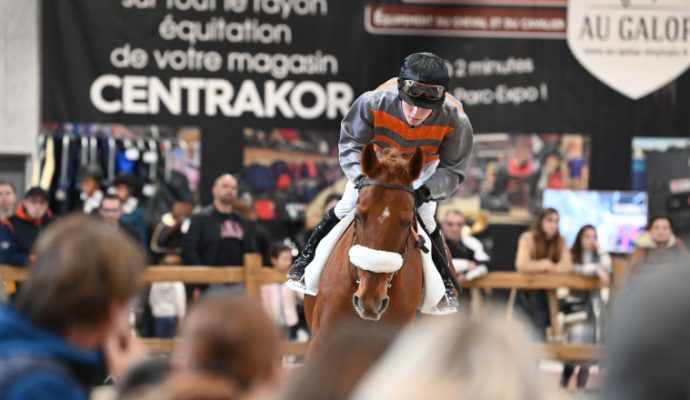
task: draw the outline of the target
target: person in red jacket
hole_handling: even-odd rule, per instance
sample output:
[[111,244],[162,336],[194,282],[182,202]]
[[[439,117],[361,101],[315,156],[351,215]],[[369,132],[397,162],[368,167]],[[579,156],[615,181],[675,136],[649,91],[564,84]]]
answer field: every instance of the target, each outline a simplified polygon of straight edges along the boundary
[[40,232],[52,221],[52,214],[49,209],[49,193],[40,187],[32,187],[26,193],[15,214],[3,220],[0,230],[0,264],[23,266],[29,264],[33,245]]

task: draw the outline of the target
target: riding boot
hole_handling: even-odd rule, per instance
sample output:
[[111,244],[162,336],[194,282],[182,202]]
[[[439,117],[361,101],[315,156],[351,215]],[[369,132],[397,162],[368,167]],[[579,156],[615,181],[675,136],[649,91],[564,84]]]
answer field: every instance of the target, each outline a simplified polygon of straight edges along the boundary
[[330,209],[325,215],[321,222],[316,226],[300,254],[294,261],[287,275],[287,278],[292,281],[300,282],[303,278],[305,268],[314,258],[316,248],[319,243],[332,229],[340,220],[338,218],[335,214],[334,209]]
[[450,313],[458,311],[459,303],[458,299],[459,294],[452,280],[453,269],[448,261],[447,256],[445,240],[438,227],[435,231],[429,235],[433,243],[434,251],[432,251],[432,259],[444,282],[445,290],[445,296],[436,308],[442,313]]

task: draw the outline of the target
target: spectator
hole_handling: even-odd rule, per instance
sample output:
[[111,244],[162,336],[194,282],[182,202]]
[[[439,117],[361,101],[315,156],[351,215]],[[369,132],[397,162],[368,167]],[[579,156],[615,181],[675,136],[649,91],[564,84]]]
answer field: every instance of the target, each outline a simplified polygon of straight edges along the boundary
[[[148,299],[153,319],[154,336],[160,338],[173,338],[176,334],[179,321],[182,319],[186,311],[186,297],[184,283],[177,281],[173,282],[158,282],[152,283]],[[163,258],[159,265],[178,265],[182,262],[179,256],[170,254]]]
[[[398,332],[398,328],[380,322],[375,324],[368,324],[358,319],[345,320],[341,324],[312,357],[308,358],[304,365],[289,382],[285,392],[279,399],[284,400],[347,400],[352,391],[390,346]],[[378,398],[373,395],[372,399]]]
[[33,187],[27,191],[20,205],[17,209],[15,215],[4,220],[0,229],[0,263],[21,266],[27,265],[30,261],[32,248],[39,234],[52,220],[52,215],[48,207],[49,201],[49,194],[44,189],[37,187]]
[[462,318],[458,316],[426,319],[408,326],[348,398],[354,400],[457,399],[525,400],[539,400],[547,397],[539,379],[537,364],[527,351],[529,347],[525,330],[515,322],[509,323],[501,316],[483,314],[481,318]]
[[[545,208],[542,212],[530,230],[522,234],[519,239],[515,264],[518,271],[532,273],[569,273],[572,269],[571,257],[564,239],[558,232],[559,214],[555,209]],[[546,292],[542,291],[522,292],[520,300],[540,335],[545,335],[545,329],[551,324]]]
[[[563,303],[566,319],[566,331],[569,343],[588,344],[592,345],[601,343],[602,333],[603,328],[602,323],[605,305],[599,291],[571,291]],[[585,225],[578,231],[571,251],[573,263],[573,273],[588,277],[598,277],[604,286],[609,284],[612,267],[611,257],[606,253],[600,252],[596,229],[591,225]],[[588,380],[590,363],[579,363],[579,370],[577,375],[576,384],[579,389],[585,389]],[[561,386],[566,388],[577,366],[575,363],[565,363],[561,379]]]
[[484,250],[482,243],[477,239],[462,231],[466,224],[465,216],[459,210],[451,210],[446,213],[442,222],[442,230],[448,247],[452,257],[454,267],[459,279],[472,280],[485,275],[488,273],[487,265],[489,257]]
[[516,258],[516,269],[521,272],[528,272],[541,273],[545,272],[564,273],[569,273],[572,269],[572,263],[569,251],[565,243],[565,239],[560,235],[558,230],[559,216],[558,211],[551,208],[547,208],[541,213],[536,222],[531,229],[520,236]]
[[80,169],[80,177],[81,191],[79,199],[75,205],[75,209],[83,212],[87,214],[90,214],[98,209],[103,198],[103,193],[101,190],[101,184],[103,177],[103,173],[101,167],[96,164],[90,164]]
[[125,400],[234,400],[245,399],[235,385],[233,385],[222,379],[204,374],[190,376],[182,375],[169,380],[160,386],[153,387],[141,392],[134,392],[125,398]]
[[217,292],[204,297],[192,307],[184,322],[181,340],[173,355],[175,373],[185,375],[206,375],[219,378],[230,384],[237,386],[245,395],[277,383],[281,366],[281,358],[278,333],[274,323],[265,312],[261,304],[250,298],[240,295],[223,292]]
[[[280,283],[262,285],[261,289],[264,306],[269,314],[281,330],[283,339],[291,339],[295,337],[296,333],[293,329],[299,322],[296,305],[298,301],[298,293],[288,288],[284,285]],[[282,243],[277,243],[272,245],[269,251],[269,255],[271,266],[275,269],[286,273],[292,262],[292,256],[291,249]]]
[[117,379],[121,378],[126,370],[143,355],[143,346],[128,334],[129,302],[137,290],[145,258],[135,243],[103,222],[82,216],[70,216],[47,230],[36,245],[37,259],[26,282],[20,290],[16,304],[0,307],[0,398],[7,400],[62,399],[87,399],[90,386],[102,383],[109,371]]
[[252,230],[250,224],[234,210],[233,205],[238,193],[237,182],[231,174],[224,174],[217,178],[212,189],[214,203],[191,217],[189,228],[183,240],[183,258],[185,263],[189,265],[234,266],[242,265],[244,253],[254,250]]
[[122,206],[123,214],[120,219],[125,223],[132,227],[137,233],[140,244],[146,246],[147,242],[146,225],[144,211],[143,207],[139,205],[139,201],[136,196],[139,183],[135,176],[127,174],[120,174],[115,179],[113,183],[116,196],[120,199]]
[[688,251],[683,241],[675,236],[673,230],[673,226],[670,219],[664,216],[656,216],[650,219],[646,231],[635,237],[633,241],[636,247],[631,257],[631,266],[634,268],[643,265],[657,265],[676,262],[688,257]]
[[343,196],[339,193],[330,193],[325,199],[323,205],[324,214],[328,212],[331,209],[335,207],[335,206],[341,198]]
[[117,389],[117,399],[141,399],[144,393],[151,389],[155,390],[159,390],[160,386],[167,380],[171,373],[171,363],[168,356],[153,356],[145,358],[129,369],[123,379],[118,382]]
[[17,199],[15,186],[11,182],[7,181],[0,180],[0,222],[9,217],[13,214],[15,206]]
[[684,261],[669,268],[648,268],[644,274],[632,274],[629,284],[629,290],[625,290],[616,300],[616,308],[610,319],[610,340],[607,344],[602,364],[607,366],[604,385],[598,398],[606,400],[690,399],[690,385],[688,385],[688,372],[690,368],[690,333],[690,296],[688,296],[688,282],[690,282],[690,270]]
[[131,226],[123,222],[122,219],[123,214],[122,205],[120,198],[114,195],[106,194],[108,195],[103,196],[100,206],[98,210],[98,214],[103,220],[127,234],[134,240],[139,241],[139,236],[136,230]]
[[190,202],[185,200],[178,200],[173,203],[171,211],[163,215],[154,230],[151,239],[150,247],[153,252],[158,255],[173,254],[182,254],[183,232],[189,225],[189,218],[192,213],[194,205]]

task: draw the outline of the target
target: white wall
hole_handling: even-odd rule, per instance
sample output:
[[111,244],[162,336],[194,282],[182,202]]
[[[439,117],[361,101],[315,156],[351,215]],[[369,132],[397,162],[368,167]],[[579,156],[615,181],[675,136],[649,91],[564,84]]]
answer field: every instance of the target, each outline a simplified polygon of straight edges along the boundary
[[40,117],[39,108],[40,103],[39,98],[39,0],[0,0],[0,155],[9,154],[31,155],[34,151],[36,137],[38,133]]

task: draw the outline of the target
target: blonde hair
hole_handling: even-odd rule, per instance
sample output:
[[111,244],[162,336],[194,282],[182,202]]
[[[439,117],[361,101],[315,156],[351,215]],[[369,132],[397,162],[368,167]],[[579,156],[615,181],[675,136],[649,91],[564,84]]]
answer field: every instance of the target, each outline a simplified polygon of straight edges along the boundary
[[484,400],[539,400],[544,398],[538,375],[537,364],[525,350],[527,346],[527,334],[522,324],[515,322],[510,323],[497,315],[483,313],[481,317],[457,316],[424,320],[407,328],[387,353],[374,367],[350,398],[354,400],[366,400],[374,398],[380,400],[432,398],[442,398]]

